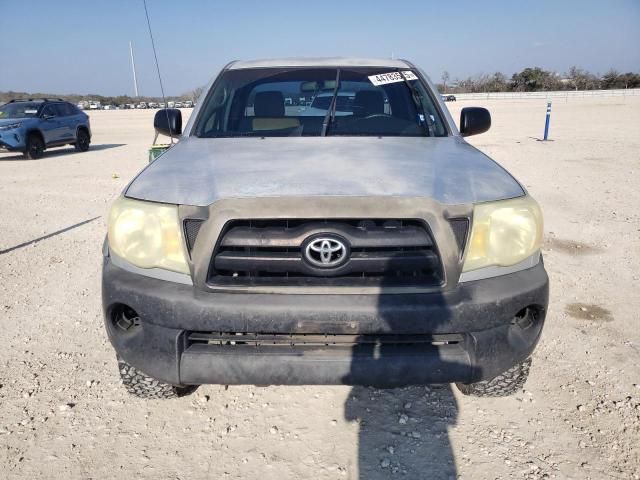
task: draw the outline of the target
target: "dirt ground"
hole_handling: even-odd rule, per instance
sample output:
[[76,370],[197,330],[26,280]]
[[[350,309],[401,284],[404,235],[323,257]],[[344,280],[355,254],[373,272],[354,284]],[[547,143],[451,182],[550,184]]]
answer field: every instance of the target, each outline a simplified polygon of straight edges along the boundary
[[[640,478],[640,172],[640,97],[574,100],[554,102],[550,142],[541,142],[546,102],[536,100],[475,102],[492,110],[493,129],[469,140],[507,167],[539,201],[545,213],[545,263],[551,278],[551,300],[547,324],[525,390],[510,399],[476,399],[462,396],[452,387],[383,390],[342,387],[200,387],[194,395],[174,401],[141,401],[127,395],[119,383],[114,354],[103,330],[100,295],[101,250],[108,204],[146,163],[146,151],[152,140],[152,111],[104,111],[92,113],[93,149],[80,155],[69,149],[49,151],[42,160],[26,161],[13,154],[0,154],[0,460],[0,478],[169,478],[351,479]],[[455,117],[469,101],[448,104]]]

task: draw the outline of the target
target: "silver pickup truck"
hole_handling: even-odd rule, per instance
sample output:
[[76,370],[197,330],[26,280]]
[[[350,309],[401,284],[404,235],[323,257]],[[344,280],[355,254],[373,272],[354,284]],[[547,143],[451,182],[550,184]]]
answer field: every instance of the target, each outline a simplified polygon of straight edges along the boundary
[[[405,60],[347,58],[240,61],[229,63],[207,88],[184,129],[179,109],[158,110],[154,120],[155,129],[180,141],[136,176],[110,209],[103,272],[103,302],[106,330],[117,355],[122,381],[130,393],[147,398],[165,398],[186,394],[201,384],[340,384],[385,387],[455,382],[462,393],[483,396],[511,395],[524,385],[548,306],[548,281],[540,251],[543,227],[540,208],[519,182],[494,161],[467,143],[463,137],[486,132],[492,122],[486,108],[463,107],[458,130],[432,83],[420,69]],[[307,109],[318,96],[329,97],[323,108]]]

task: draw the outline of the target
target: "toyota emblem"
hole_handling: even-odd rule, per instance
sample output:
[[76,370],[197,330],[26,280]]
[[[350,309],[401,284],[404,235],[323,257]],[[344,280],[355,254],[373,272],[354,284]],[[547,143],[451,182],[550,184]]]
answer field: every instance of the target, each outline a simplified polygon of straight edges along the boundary
[[347,260],[348,248],[346,243],[342,240],[336,237],[320,236],[314,238],[306,244],[304,251],[305,258],[308,262],[317,267],[322,267],[326,268],[339,266]]

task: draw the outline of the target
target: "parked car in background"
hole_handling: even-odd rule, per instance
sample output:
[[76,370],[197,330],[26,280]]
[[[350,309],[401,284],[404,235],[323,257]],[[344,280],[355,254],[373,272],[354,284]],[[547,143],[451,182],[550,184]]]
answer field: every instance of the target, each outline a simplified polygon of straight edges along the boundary
[[454,95],[450,94],[448,95],[441,95],[442,100],[446,102],[451,102],[451,101],[455,102],[456,101],[456,97]]
[[175,108],[175,103],[174,101],[171,101],[167,102],[167,108]]
[[151,108],[158,108],[158,104],[154,102],[149,102],[148,107]]
[[175,102],[174,107],[175,108],[183,108],[183,104],[180,102]]
[[159,105],[159,108],[165,108],[166,106],[167,105],[163,102],[161,102],[157,105]]
[[90,103],[89,101],[89,109],[92,110],[98,110],[102,107],[100,102],[91,101]]
[[148,107],[147,103],[145,102],[141,102],[139,103],[137,108],[143,109],[147,109]]
[[[334,97],[333,91],[321,92],[315,95],[310,106],[304,106],[299,109],[301,116],[317,116],[321,113],[327,111]],[[337,116],[345,116],[354,114],[354,106],[355,92],[345,91],[337,93],[335,100],[334,114]]]
[[13,100],[6,104],[0,106],[0,149],[22,152],[27,159],[37,159],[42,157],[44,151],[49,148],[67,145],[74,145],[76,150],[83,152],[89,149],[91,138],[90,120],[87,114],[82,111],[75,105],[60,99],[44,99]]
[[193,102],[188,100],[188,101],[183,102],[184,107],[187,108],[193,108]]

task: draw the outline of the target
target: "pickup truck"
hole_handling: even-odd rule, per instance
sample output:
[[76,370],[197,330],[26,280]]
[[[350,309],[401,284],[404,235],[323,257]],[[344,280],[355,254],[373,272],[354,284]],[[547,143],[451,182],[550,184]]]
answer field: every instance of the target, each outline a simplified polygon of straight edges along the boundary
[[[102,291],[105,327],[116,354],[122,380],[129,393],[145,398],[166,398],[185,395],[201,384],[249,384],[262,385],[339,384],[384,387],[453,383],[466,395],[505,396],[520,390],[528,376],[532,353],[541,335],[548,304],[548,280],[541,253],[543,227],[541,209],[523,186],[499,164],[466,142],[465,137],[486,132],[492,121],[486,108],[463,107],[458,129],[434,86],[421,69],[405,59],[327,58],[241,61],[229,63],[209,85],[183,130],[179,109],[158,110],[153,121],[156,131],[179,139],[175,145],[136,176],[111,206],[103,255]],[[285,103],[285,98],[326,96],[331,98],[311,115]],[[345,91],[353,96],[348,114],[337,114],[337,101]]]

